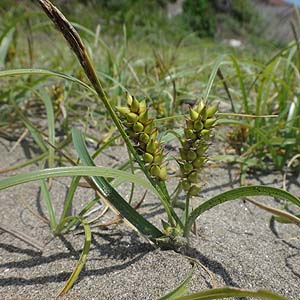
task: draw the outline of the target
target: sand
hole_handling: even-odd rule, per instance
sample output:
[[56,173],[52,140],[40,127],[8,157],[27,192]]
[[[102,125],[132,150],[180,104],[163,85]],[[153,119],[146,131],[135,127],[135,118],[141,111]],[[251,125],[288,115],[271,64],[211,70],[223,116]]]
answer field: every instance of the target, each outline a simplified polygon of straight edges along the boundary
[[[300,242],[299,227],[295,225],[280,224],[271,220],[270,214],[257,208],[251,204],[239,200],[218,206],[203,214],[197,221],[197,236],[192,236],[191,245],[186,254],[194,258],[214,275],[218,288],[224,285],[252,289],[269,289],[294,300],[300,300]],[[84,237],[78,230],[62,237],[53,237],[48,225],[30,211],[24,204],[29,205],[32,211],[41,216],[47,213],[39,195],[39,183],[35,182],[0,191],[0,223],[3,227],[13,229],[28,235],[42,245],[42,252],[38,250],[4,231],[0,231],[0,300],[23,299],[53,299],[69,276],[79,257]],[[154,248],[141,236],[123,223],[105,229],[93,228],[93,238],[87,264],[70,292],[60,299],[140,299],[156,299],[178,285],[187,275],[192,267],[188,257],[170,250],[164,251]],[[239,186],[237,170],[224,165],[210,165],[203,174],[205,185],[197,202],[200,202],[220,192]],[[28,158],[28,144],[24,143],[9,154],[13,143],[0,139],[0,166],[5,167]],[[140,211],[153,223],[160,226],[160,220],[166,217],[156,197],[148,193]],[[59,216],[70,179],[62,178],[53,181],[51,192],[56,211]],[[191,292],[209,288],[213,284],[208,274],[200,265],[196,265],[189,287]],[[264,184],[278,187],[282,187],[282,173],[251,175],[247,179],[248,184]],[[78,213],[84,204],[94,196],[93,191],[80,187],[74,201],[73,213]],[[106,150],[99,163],[110,165],[123,155],[124,150],[120,147],[115,147]],[[288,190],[298,195],[300,190],[300,178],[290,175],[288,179]],[[0,175],[0,178],[36,169],[35,164],[23,169]],[[262,201],[274,207],[280,206],[277,200],[260,197]],[[127,198],[130,190],[130,185],[121,185],[120,190]],[[144,190],[137,189],[134,200],[138,202]],[[111,219],[113,215],[109,212],[100,222]]]

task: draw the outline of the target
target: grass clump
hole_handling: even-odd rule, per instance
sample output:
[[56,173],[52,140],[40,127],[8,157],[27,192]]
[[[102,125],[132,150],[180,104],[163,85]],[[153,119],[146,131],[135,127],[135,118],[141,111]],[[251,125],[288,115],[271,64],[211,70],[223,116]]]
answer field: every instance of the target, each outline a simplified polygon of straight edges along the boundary
[[[209,94],[213,87],[213,80],[220,66],[215,67],[207,85],[204,100],[196,101],[195,107],[190,105],[183,132],[174,131],[181,144],[177,159],[180,171],[178,182],[178,190],[183,189],[183,211],[178,211],[176,205],[177,199],[173,200],[167,187],[167,167],[163,150],[163,145],[159,139],[158,131],[154,124],[155,120],[148,117],[148,108],[145,100],[141,101],[125,92],[126,88],[121,83],[124,78],[120,75],[117,92],[117,101],[111,100],[104,88],[105,84],[92,62],[87,48],[75,28],[49,0],[38,1],[50,19],[62,33],[81,65],[91,86],[84,81],[63,73],[34,69],[5,71],[1,72],[2,77],[30,74],[32,76],[37,74],[62,78],[73,84],[78,84],[85,91],[83,95],[95,98],[97,105],[101,104],[106,110],[104,118],[109,118],[111,125],[126,144],[129,154],[129,163],[132,167],[132,173],[122,169],[96,167],[93,159],[98,153],[90,154],[85,143],[85,135],[77,128],[72,128],[72,138],[79,160],[77,161],[64,153],[55,139],[55,125],[54,116],[58,114],[62,101],[62,90],[56,87],[52,90],[52,99],[45,93],[40,94],[45,106],[49,125],[46,143],[43,133],[38,129],[16,108],[23,121],[48,160],[49,168],[0,180],[0,190],[19,184],[36,180],[42,180],[41,189],[48,212],[50,227],[55,235],[60,235],[70,231],[74,225],[81,223],[85,231],[85,241],[81,257],[71,276],[59,294],[67,292],[74,283],[86,261],[91,239],[90,228],[83,216],[101,198],[130,225],[157,247],[166,248],[184,252],[188,246],[192,227],[198,217],[207,210],[225,202],[249,196],[273,196],[300,206],[300,201],[297,197],[283,190],[264,186],[250,186],[234,189],[207,199],[192,210],[189,198],[197,196],[200,188],[199,175],[204,166],[207,156],[206,152],[212,132],[218,118],[217,107],[209,104]],[[154,193],[160,200],[167,218],[162,220],[162,229],[152,224],[123,198],[111,183],[111,177],[141,185]],[[61,216],[57,219],[46,179],[57,176],[73,176],[72,182],[66,198]],[[79,184],[80,178],[84,178],[97,195],[95,199],[90,200],[78,215],[69,217],[67,213],[71,207],[74,195]],[[207,299],[234,296],[259,296],[259,293],[228,289],[224,289],[196,295],[194,299]],[[61,154],[72,166],[55,168],[55,151]],[[161,65],[160,70],[165,72],[163,77],[155,82],[154,88],[166,82],[166,77],[173,78]],[[278,296],[261,292],[262,297],[273,299],[283,299]],[[134,162],[145,176],[136,175],[133,167]],[[106,145],[111,144],[116,137],[114,135]],[[287,216],[287,213],[280,211],[279,216]],[[298,217],[293,215],[294,222],[299,222]],[[121,105],[126,97],[126,107]],[[173,83],[174,96],[177,94]],[[112,66],[113,71],[119,66]],[[144,89],[141,82],[139,88]],[[179,71],[175,76],[180,77]],[[183,113],[180,118],[185,118]]]

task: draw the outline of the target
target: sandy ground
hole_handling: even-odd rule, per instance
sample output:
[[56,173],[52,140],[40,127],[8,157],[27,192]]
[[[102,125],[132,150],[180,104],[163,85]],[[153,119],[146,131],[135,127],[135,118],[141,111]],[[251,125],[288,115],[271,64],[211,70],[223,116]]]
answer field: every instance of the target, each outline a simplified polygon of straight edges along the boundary
[[[226,285],[244,288],[256,289],[260,288],[273,290],[294,300],[300,300],[300,243],[299,226],[280,224],[270,221],[270,215],[248,203],[238,200],[212,209],[201,216],[197,222],[197,236],[193,236],[188,254],[206,267],[214,274],[218,286]],[[1,226],[19,231],[30,236],[43,245],[43,252],[39,251],[7,233],[0,231],[0,300],[53,299],[69,276],[79,257],[84,235],[72,233],[62,237],[53,238],[47,224],[33,214],[24,206],[24,202],[40,215],[47,214],[39,195],[39,186],[37,182],[0,191],[0,219]],[[88,261],[75,285],[63,299],[156,299],[180,283],[187,275],[191,269],[190,261],[187,257],[172,251],[162,251],[154,248],[142,237],[123,224],[105,229],[93,228],[93,238]],[[205,186],[197,202],[238,185],[237,171],[222,167],[210,167],[204,173]],[[7,152],[13,144],[1,139],[0,144],[0,167],[8,166],[26,158],[26,147],[18,147],[11,153]],[[140,211],[152,222],[160,226],[160,219],[164,217],[162,207],[157,207],[158,201],[153,195],[148,194]],[[51,191],[56,211],[60,213],[68,184],[71,180],[65,179],[54,180]],[[196,291],[211,287],[210,276],[198,265],[190,283],[190,291]],[[282,183],[282,175],[277,174],[248,178],[248,184],[260,183],[280,187]],[[76,213],[94,195],[92,191],[82,188],[78,192],[72,209]],[[102,157],[102,161],[109,165],[120,156],[120,148],[111,148]],[[300,187],[300,178],[289,177],[288,190],[299,195]],[[9,175],[35,169],[36,165],[0,176],[3,178]],[[278,207],[278,201],[272,199],[260,198],[265,203]],[[123,186],[119,189],[128,197],[130,187]],[[142,191],[137,189],[135,201],[139,201]],[[111,218],[108,214],[103,220]]]

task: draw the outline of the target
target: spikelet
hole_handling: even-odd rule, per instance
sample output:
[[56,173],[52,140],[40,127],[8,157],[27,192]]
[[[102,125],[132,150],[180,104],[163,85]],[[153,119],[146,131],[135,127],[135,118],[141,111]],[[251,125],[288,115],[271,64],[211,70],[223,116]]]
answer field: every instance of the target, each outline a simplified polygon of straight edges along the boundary
[[153,120],[148,117],[148,111],[144,100],[140,102],[133,96],[127,94],[127,107],[116,107],[120,119],[123,125],[126,129],[126,132],[129,137],[134,143],[138,154],[140,154],[144,162],[152,177],[158,180],[164,181],[167,177],[167,171],[166,166],[163,166],[164,155],[161,144],[157,139],[158,131],[156,127],[154,127]]
[[179,149],[180,157],[177,161],[179,165],[181,173],[181,183],[183,190],[187,192],[191,196],[196,196],[201,187],[198,183],[198,176],[203,167],[206,160],[205,152],[208,150],[208,141],[211,136],[212,130],[216,121],[215,115],[218,108],[217,106],[212,106],[208,107],[202,100],[195,108],[189,108],[189,117],[186,121],[186,126],[184,129],[184,136],[182,140],[182,148]]
[[63,101],[64,96],[64,92],[62,87],[58,85],[53,85],[52,88],[52,93],[53,105],[55,113],[56,113],[60,110],[60,106]]

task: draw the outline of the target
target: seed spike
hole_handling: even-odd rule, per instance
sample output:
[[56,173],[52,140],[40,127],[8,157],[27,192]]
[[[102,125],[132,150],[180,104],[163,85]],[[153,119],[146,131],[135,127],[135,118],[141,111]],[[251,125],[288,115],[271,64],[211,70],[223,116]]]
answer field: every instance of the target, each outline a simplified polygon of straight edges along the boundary
[[155,177],[156,180],[163,181],[167,179],[167,171],[166,166],[162,167],[164,157],[161,143],[157,140],[158,132],[157,128],[154,127],[153,120],[148,118],[148,113],[145,99],[139,102],[134,96],[127,93],[126,96],[127,107],[116,107],[118,113],[124,127],[126,127],[126,132],[130,138],[134,141],[137,153],[142,156],[144,162],[146,167],[150,172],[151,176]]
[[135,113],[138,114],[140,109],[140,105],[138,100],[134,97],[132,97],[132,102],[130,106],[130,110]]
[[207,111],[207,116],[208,118],[212,118],[214,116],[218,109],[218,106],[212,106],[208,108]]
[[202,99],[197,106],[196,109],[196,110],[200,115],[203,109],[204,109],[205,105]]
[[126,98],[128,107],[130,107],[132,103],[133,99],[133,97],[128,93],[126,93]]
[[189,110],[190,117],[192,121],[196,121],[198,119],[199,115],[199,113],[191,108]]
[[182,188],[191,196],[195,196],[200,189],[200,185],[198,185],[198,173],[202,170],[206,160],[206,156],[205,153],[208,147],[208,140],[211,136],[211,132],[216,121],[215,114],[217,110],[215,106],[209,107],[202,99],[195,108],[189,108],[189,118],[186,119],[186,126],[184,129],[184,136],[181,141],[183,148],[179,148],[180,156],[177,160],[181,173],[182,180],[181,183]]
[[124,107],[118,106],[116,108],[119,113],[122,117],[127,115],[130,111],[128,107]]
[[147,101],[143,100],[139,103],[139,114],[141,114],[147,111],[147,107],[146,102]]

